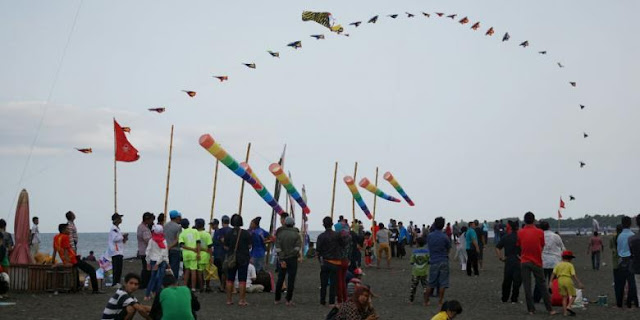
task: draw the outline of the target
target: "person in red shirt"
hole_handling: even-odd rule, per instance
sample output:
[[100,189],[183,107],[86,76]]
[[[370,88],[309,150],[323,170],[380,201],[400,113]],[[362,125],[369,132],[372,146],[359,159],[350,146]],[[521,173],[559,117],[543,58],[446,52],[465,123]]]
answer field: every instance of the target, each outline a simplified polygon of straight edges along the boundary
[[518,231],[518,237],[516,245],[521,248],[521,253],[520,257],[522,282],[523,282],[527,307],[529,314],[535,314],[535,309],[532,292],[531,279],[531,274],[533,274],[536,284],[541,290],[544,303],[546,308],[551,316],[557,313],[553,310],[542,267],[542,251],[545,244],[543,231],[534,225],[535,219],[535,215],[531,212],[527,212],[524,216],[525,227]]
[[56,254],[59,255],[63,265],[70,265],[81,270],[90,276],[93,292],[95,294],[104,293],[98,290],[99,289],[95,270],[92,266],[85,262],[76,258],[76,253],[71,245],[70,236],[70,231],[67,224],[61,224],[58,226],[59,234],[54,236],[53,245],[54,250],[52,261],[55,261]]

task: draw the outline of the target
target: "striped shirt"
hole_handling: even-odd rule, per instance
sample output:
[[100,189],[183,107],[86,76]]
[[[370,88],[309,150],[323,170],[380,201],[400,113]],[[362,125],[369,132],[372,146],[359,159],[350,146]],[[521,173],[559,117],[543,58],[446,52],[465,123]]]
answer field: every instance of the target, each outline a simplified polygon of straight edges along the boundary
[[121,312],[128,306],[133,305],[138,303],[138,300],[122,289],[118,289],[115,293],[109,300],[103,312],[102,317],[103,320],[116,319],[117,315]]

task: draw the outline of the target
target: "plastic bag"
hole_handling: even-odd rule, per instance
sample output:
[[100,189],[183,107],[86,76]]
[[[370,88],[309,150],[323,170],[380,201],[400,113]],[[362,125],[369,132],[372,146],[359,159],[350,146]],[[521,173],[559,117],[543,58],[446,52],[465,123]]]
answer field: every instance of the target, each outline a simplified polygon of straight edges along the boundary
[[210,264],[209,264],[205,270],[205,280],[210,281],[208,280],[212,280],[216,281],[219,280],[218,274],[218,270],[216,266],[212,263]]

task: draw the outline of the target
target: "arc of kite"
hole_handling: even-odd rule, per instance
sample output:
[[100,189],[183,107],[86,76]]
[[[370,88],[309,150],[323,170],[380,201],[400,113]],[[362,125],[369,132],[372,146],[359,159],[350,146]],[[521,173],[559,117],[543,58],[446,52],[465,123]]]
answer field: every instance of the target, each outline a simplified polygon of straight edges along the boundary
[[288,177],[284,173],[281,166],[277,163],[273,163],[269,166],[269,170],[293,198],[302,207],[303,213],[308,214],[310,213],[310,209],[300,194],[297,190],[293,185]]
[[410,206],[414,206],[414,202],[412,201],[398,182],[390,172],[386,172],[383,176],[383,178],[389,182],[404,199]]
[[370,221],[373,218],[371,214],[371,213],[366,205],[355,184],[355,183],[354,179],[350,176],[345,176],[343,180],[352,194],[352,195],[354,199],[358,204],[361,209],[365,214]]
[[362,178],[359,183],[359,186],[363,188],[377,196],[386,200],[394,202],[401,202],[400,200],[383,192],[376,186],[372,183],[366,178]]

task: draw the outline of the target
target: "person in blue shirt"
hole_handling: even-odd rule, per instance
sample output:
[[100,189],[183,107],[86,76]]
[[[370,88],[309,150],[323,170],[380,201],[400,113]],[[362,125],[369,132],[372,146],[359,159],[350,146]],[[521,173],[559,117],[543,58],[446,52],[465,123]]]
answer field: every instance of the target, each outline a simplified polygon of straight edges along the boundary
[[[226,251],[224,248],[224,238],[232,229],[229,227],[230,219],[226,214],[221,218],[223,227],[215,230],[213,237],[213,251],[214,265],[216,265],[220,282],[219,292],[223,292],[226,285],[226,274],[223,270],[222,266],[226,255]],[[217,222],[214,218],[214,230],[216,221]]]
[[469,222],[469,227],[466,233],[466,240],[467,262],[466,269],[468,277],[472,275],[472,267],[473,269],[473,274],[479,277],[478,260],[478,254],[480,250],[478,243],[478,237],[475,230],[476,224],[473,222]]
[[451,247],[451,240],[442,231],[445,225],[445,219],[441,217],[437,217],[432,225],[433,231],[429,233],[427,240],[427,244],[430,254],[429,265],[428,290],[425,296],[425,305],[429,305],[429,298],[433,292],[434,288],[438,288],[439,302],[440,307],[443,304],[445,289],[449,287],[449,261],[448,254]]
[[397,243],[398,248],[397,257],[402,258],[407,255],[406,254],[405,245],[406,245],[409,238],[409,233],[405,227],[404,227],[402,222],[398,222],[399,235],[398,238],[398,245]]
[[270,242],[269,233],[260,227],[259,224],[261,220],[261,217],[256,217],[251,221],[250,226],[250,233],[252,238],[251,257],[251,263],[255,266],[256,272],[264,270],[265,257],[266,253],[266,244]]
[[622,232],[616,237],[617,245],[617,251],[619,258],[618,272],[614,279],[614,287],[616,290],[616,303],[618,308],[622,308],[623,297],[625,284],[628,284],[627,307],[631,308],[632,304],[638,305],[637,289],[635,283],[634,275],[631,271],[632,258],[628,239],[635,234],[630,229],[632,221],[630,216],[624,216],[622,219]]

